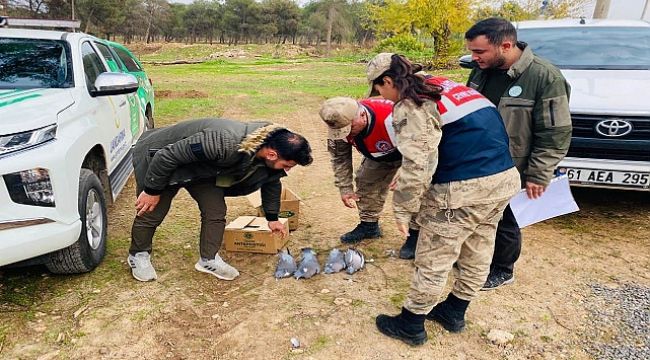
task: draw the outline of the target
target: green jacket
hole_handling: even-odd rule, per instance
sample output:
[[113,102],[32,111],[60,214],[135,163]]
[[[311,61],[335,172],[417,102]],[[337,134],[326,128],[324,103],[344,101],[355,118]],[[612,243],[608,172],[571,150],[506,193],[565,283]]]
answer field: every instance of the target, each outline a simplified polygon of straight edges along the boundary
[[[504,121],[510,142],[510,151],[516,166],[522,176],[522,186],[527,181],[543,185],[548,185],[559,162],[565,157],[570,145],[572,127],[569,106],[570,87],[558,69],[547,61],[535,55],[525,43],[520,42],[516,45],[524,51],[519,60],[512,65],[507,73],[511,81],[499,102],[498,109]],[[470,74],[466,85],[482,93],[488,76],[483,70],[475,67]]]
[[271,132],[283,127],[267,122],[251,122],[247,123],[221,119],[200,119],[181,122],[169,127],[152,129],[144,133],[135,145],[133,153],[133,162],[138,194],[142,191],[152,195],[160,194],[166,186],[180,186],[197,181],[214,181],[216,186],[223,187],[225,196],[239,196],[249,194],[261,188],[263,208],[268,217],[279,213],[281,186],[280,178],[287,175],[284,170],[277,170],[267,167],[263,161],[256,159],[255,155]]

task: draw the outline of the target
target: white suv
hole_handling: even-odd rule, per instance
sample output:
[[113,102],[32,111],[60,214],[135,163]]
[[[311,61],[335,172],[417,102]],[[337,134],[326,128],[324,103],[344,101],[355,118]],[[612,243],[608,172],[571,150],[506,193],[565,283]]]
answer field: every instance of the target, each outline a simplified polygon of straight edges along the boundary
[[102,41],[86,34],[51,31],[0,28],[0,266],[17,263],[44,263],[53,273],[77,273],[91,271],[102,261],[105,252],[107,225],[106,205],[118,196],[132,171],[131,146],[140,137],[147,119],[129,104],[136,103],[137,78],[130,74],[110,72]]

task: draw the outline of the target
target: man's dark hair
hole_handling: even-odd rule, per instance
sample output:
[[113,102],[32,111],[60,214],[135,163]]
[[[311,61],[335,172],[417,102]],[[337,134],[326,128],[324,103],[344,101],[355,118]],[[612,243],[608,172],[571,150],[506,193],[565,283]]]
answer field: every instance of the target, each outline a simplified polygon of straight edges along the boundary
[[263,145],[273,149],[277,152],[280,158],[289,161],[293,161],[302,166],[306,166],[312,163],[313,159],[310,146],[307,140],[302,136],[285,129],[279,129],[270,134]]
[[465,39],[470,41],[475,39],[477,37],[483,35],[487,38],[489,43],[493,45],[501,45],[506,40],[512,40],[515,44],[517,41],[517,33],[515,28],[510,21],[502,18],[489,18],[478,22],[469,29],[465,34]]

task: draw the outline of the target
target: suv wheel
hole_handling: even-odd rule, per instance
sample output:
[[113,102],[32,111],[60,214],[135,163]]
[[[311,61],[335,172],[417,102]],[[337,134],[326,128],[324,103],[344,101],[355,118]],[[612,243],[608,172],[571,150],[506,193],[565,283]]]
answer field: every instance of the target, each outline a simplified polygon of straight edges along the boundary
[[104,193],[99,179],[91,170],[81,169],[79,180],[79,190],[78,207],[82,225],[79,239],[72,245],[51,254],[46,266],[53,273],[65,274],[80,273],[91,271],[101,262],[105,254],[106,248],[107,224],[107,213]]

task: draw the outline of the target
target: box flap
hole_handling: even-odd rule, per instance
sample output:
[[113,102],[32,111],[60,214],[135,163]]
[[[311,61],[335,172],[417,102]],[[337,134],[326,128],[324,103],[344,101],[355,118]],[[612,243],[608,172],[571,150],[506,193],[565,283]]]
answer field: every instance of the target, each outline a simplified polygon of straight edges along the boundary
[[291,189],[287,188],[283,188],[282,200],[294,200],[301,201],[301,198],[294,192]]
[[257,218],[254,216],[241,216],[234,220],[226,226],[226,229],[242,229],[246,227]]
[[261,207],[262,203],[261,195],[261,191],[258,190],[246,196],[247,199],[251,205],[255,208]]
[[258,231],[270,231],[270,229],[268,226],[268,221],[263,217],[256,217],[254,220],[249,223],[245,230]]
[[[258,190],[246,196],[246,198],[253,208],[258,208],[262,206],[261,191]],[[281,196],[281,201],[290,200],[294,200],[301,201],[301,198],[290,189],[283,185]]]

